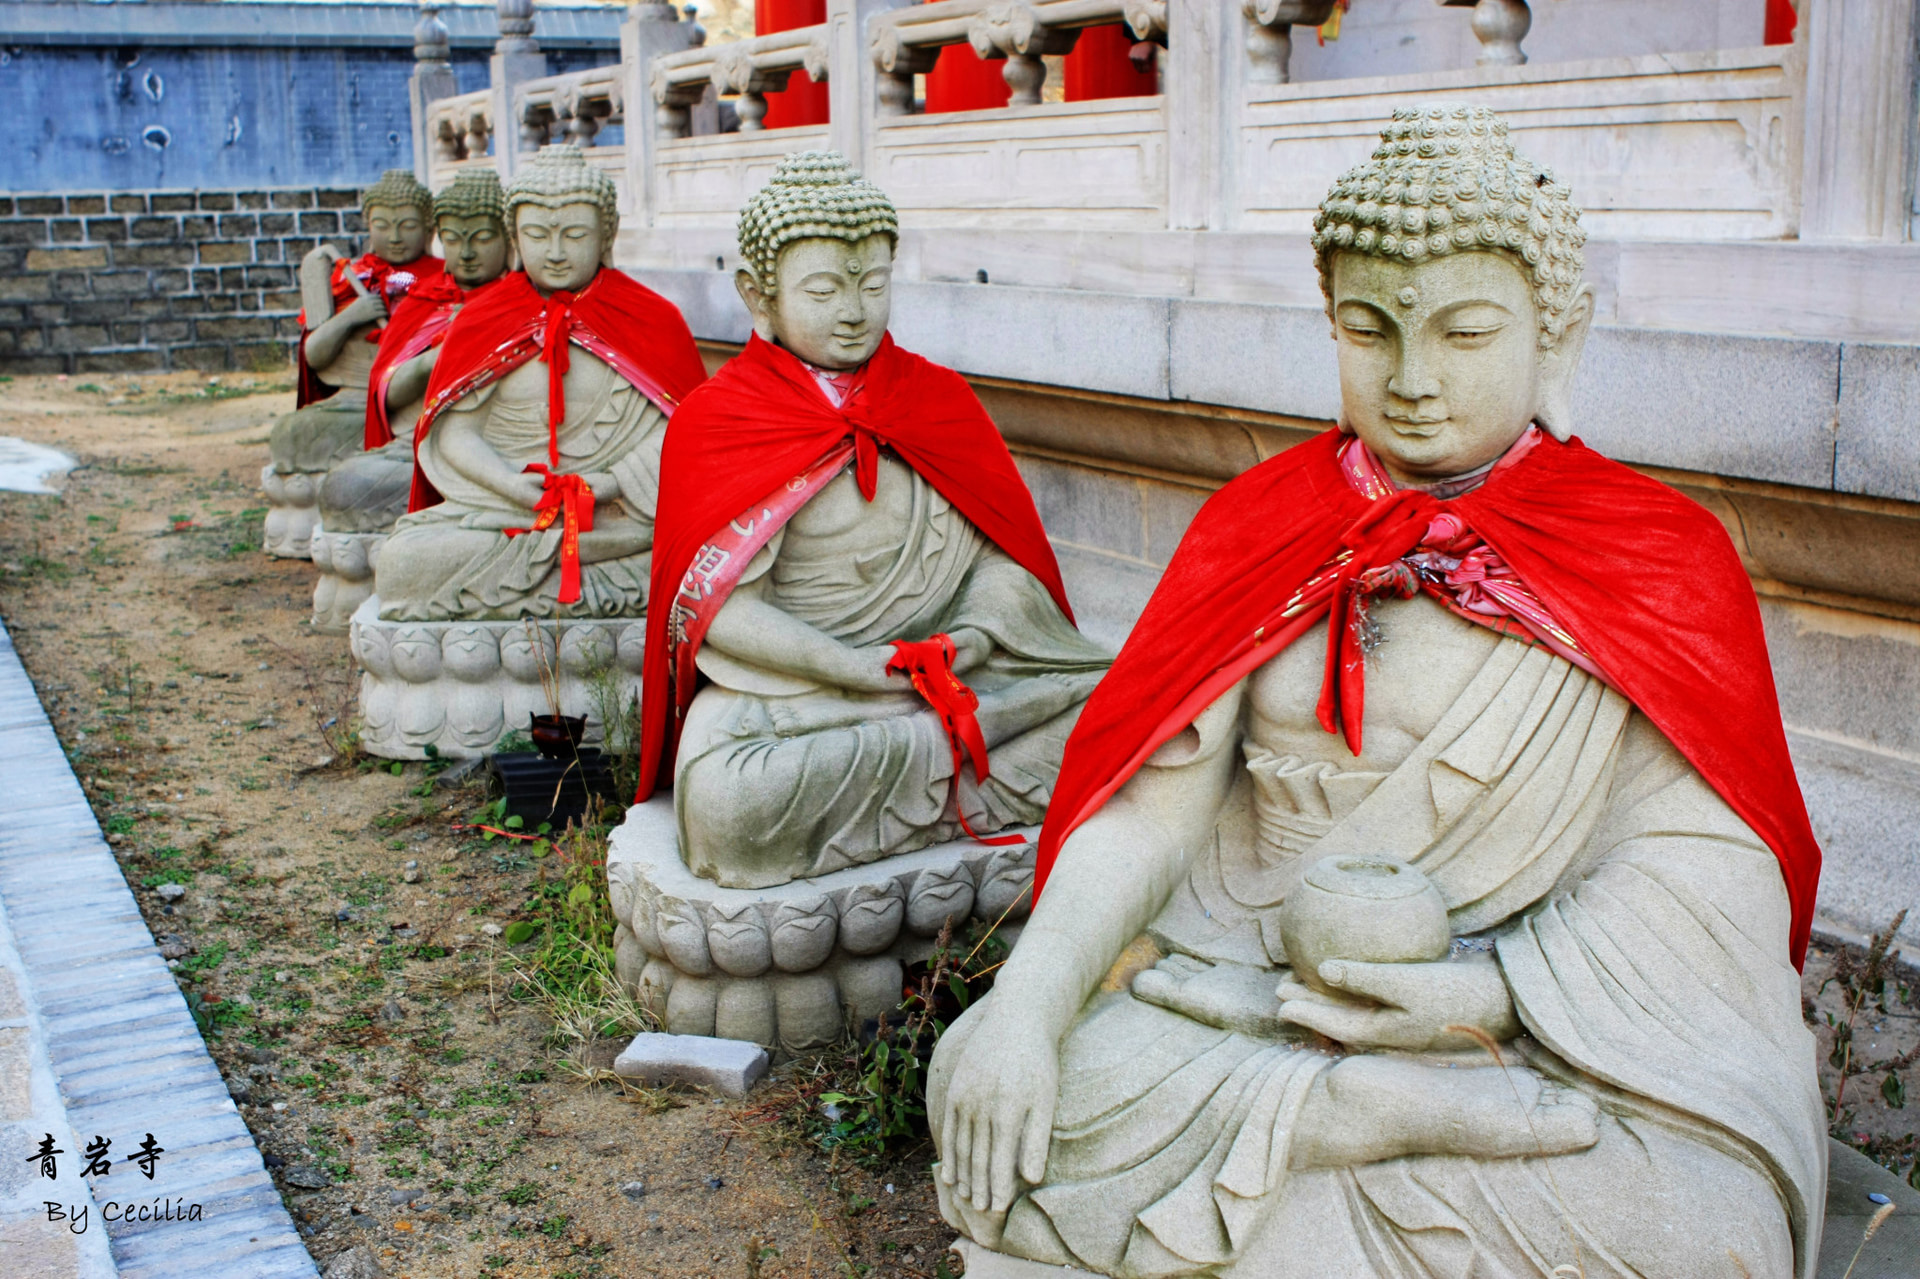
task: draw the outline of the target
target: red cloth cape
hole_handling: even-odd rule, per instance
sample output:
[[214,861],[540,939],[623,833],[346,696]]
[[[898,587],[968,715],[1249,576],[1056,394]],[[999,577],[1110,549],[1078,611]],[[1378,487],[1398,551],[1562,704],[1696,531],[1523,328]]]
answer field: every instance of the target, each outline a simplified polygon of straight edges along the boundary
[[[1724,528],[1707,511],[1666,486],[1600,456],[1577,441],[1543,441],[1516,465],[1441,506],[1460,515],[1519,575],[1621,692],[1652,721],[1778,857],[1792,905],[1790,952],[1803,965],[1821,860],[1790,759],[1756,599]],[[1278,619],[1284,603],[1343,545],[1343,534],[1372,505],[1346,482],[1335,460],[1341,437],[1331,430],[1258,465],[1221,489],[1198,513],[1112,669],[1088,702],[1066,746],[1041,840],[1035,883],[1036,900],[1062,844],[1162,745],[1219,694],[1306,629]]]
[[[706,376],[706,369],[684,318],[671,302],[612,268],[602,268],[573,301],[569,341],[605,361],[640,392],[669,414]],[[514,271],[474,294],[448,328],[415,429],[415,454],[438,414],[475,390],[542,356],[548,302],[522,271]],[[435,505],[443,499],[416,465],[409,511]]]
[[1052,547],[1028,490],[997,428],[961,375],[899,348],[888,335],[864,369],[864,389],[844,410],[833,407],[807,367],[792,354],[758,337],[685,402],[668,429],[664,443],[648,612],[642,704],[643,724],[638,803],[652,795],[660,769],[670,758],[679,731],[669,676],[668,606],[699,549],[716,531],[849,439],[862,436],[891,449],[925,479],[983,534],[1040,581],[1069,620],[1073,619]]
[[392,378],[402,364],[441,343],[457,309],[489,286],[484,285],[470,293],[460,288],[445,272],[412,288],[391,312],[369,378],[365,447],[368,451],[382,447],[394,439],[387,403],[387,391]]
[[[343,258],[336,261],[330,279],[334,314],[360,295],[345,278],[345,271],[352,270],[363,277],[369,291],[387,302],[390,309],[405,299],[412,287],[442,278],[444,274],[444,260],[426,253],[409,262],[395,265],[369,252],[356,259]],[[296,350],[297,375],[296,388],[296,409],[330,397],[338,389],[321,381],[308,364],[305,351],[306,339],[310,332],[303,309],[299,317],[301,331]],[[396,290],[389,285],[389,277],[398,271],[412,274],[413,280]],[[379,342],[384,330],[377,325],[367,336],[370,341]]]

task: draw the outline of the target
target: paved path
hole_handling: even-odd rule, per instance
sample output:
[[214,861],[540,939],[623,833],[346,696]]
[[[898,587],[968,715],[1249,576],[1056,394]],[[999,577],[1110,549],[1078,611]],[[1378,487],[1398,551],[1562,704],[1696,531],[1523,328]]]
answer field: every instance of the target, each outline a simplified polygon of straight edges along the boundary
[[[0,625],[0,960],[0,1274],[12,1279],[312,1279],[317,1273],[134,902],[6,632]],[[97,1135],[111,1140],[111,1173],[83,1180],[81,1151]],[[150,1132],[163,1149],[150,1182],[128,1158]],[[31,1157],[49,1133],[58,1149],[55,1180],[45,1180]],[[182,1212],[198,1204],[200,1220],[123,1220],[128,1209]],[[67,1220],[48,1221],[50,1200]]]

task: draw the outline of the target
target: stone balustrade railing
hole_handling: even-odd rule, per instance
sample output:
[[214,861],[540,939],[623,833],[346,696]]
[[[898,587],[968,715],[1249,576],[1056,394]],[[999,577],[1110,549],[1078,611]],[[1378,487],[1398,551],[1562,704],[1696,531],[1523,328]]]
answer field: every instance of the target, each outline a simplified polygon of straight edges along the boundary
[[[1291,82],[1292,29],[1325,22],[1335,0],[828,0],[825,23],[712,47],[666,3],[630,6],[622,63],[562,76],[502,77],[506,59],[532,56],[502,45],[491,90],[422,102],[420,119],[436,184],[465,164],[494,162],[509,179],[525,150],[552,140],[589,144],[635,100],[651,100],[653,117],[614,146],[594,145],[599,162],[620,171],[629,209],[622,244],[635,265],[681,265],[724,255],[736,209],[782,154],[831,145],[885,184],[914,229],[1022,230],[1029,249],[968,241],[966,278],[1016,259],[1029,274],[1051,259],[1032,237],[1118,231],[1304,233],[1319,195],[1355,145],[1400,103],[1441,98],[1478,102],[1503,111],[1527,148],[1580,190],[1608,193],[1588,214],[1595,237],[1758,242],[1812,235],[1825,240],[1904,239],[1916,148],[1904,104],[1913,90],[1910,26],[1865,0],[1819,0],[1794,45],[1745,47],[1581,58],[1575,6],[1556,7],[1534,44],[1554,43],[1550,60],[1529,62],[1520,45],[1534,21],[1526,0],[1433,0],[1471,23],[1478,60],[1457,40],[1425,70]],[[1157,45],[1162,91],[1150,96],[1044,103],[1046,59],[1074,48],[1082,30],[1121,24],[1135,41]],[[1013,95],[1008,108],[927,115],[916,101],[915,77],[931,70],[941,49],[961,44],[1002,65]],[[1079,287],[1191,288],[1200,248],[1169,238],[1164,267],[1147,248],[1140,262],[1106,271],[1076,257],[1035,277],[1081,280]],[[799,72],[829,85],[829,122],[767,129],[766,100]],[[421,68],[437,65],[430,21],[423,21]]]
[[802,27],[714,47],[698,47],[656,58],[650,73],[650,88],[656,107],[656,130],[665,138],[681,138],[690,134],[690,108],[701,100],[710,85],[718,95],[738,94],[739,132],[748,133],[762,131],[767,107],[764,94],[784,90],[793,72],[804,70],[816,84],[828,81],[830,58],[825,25]]
[[453,173],[464,164],[488,162],[494,140],[494,126],[491,91],[480,91],[438,99],[427,107],[426,135],[431,147],[429,166],[430,184],[436,188],[451,180]]
[[531,151],[550,142],[567,142],[587,149],[595,146],[595,138],[605,124],[625,125],[625,89],[621,66],[616,64],[526,81],[516,90],[515,103],[522,152]]
[[870,26],[869,50],[879,74],[877,111],[882,116],[906,114],[915,111],[914,76],[931,71],[941,48],[967,43],[982,60],[1006,62],[1003,75],[1012,91],[1010,106],[1039,104],[1047,72],[1043,57],[1071,52],[1083,28],[1126,22],[1138,40],[1165,42],[1168,0],[1026,0],[1010,4],[1000,0],[939,0],[935,3],[898,8],[875,16]]

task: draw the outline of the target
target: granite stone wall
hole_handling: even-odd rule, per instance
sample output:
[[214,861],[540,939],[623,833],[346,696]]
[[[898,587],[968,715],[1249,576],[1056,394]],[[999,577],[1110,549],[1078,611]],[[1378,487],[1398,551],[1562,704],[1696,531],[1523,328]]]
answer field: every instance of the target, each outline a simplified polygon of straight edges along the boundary
[[361,229],[357,189],[305,188],[263,190],[39,195],[0,195],[0,373],[67,373],[255,369],[285,367],[298,329],[298,265],[304,254],[324,240],[348,249]]

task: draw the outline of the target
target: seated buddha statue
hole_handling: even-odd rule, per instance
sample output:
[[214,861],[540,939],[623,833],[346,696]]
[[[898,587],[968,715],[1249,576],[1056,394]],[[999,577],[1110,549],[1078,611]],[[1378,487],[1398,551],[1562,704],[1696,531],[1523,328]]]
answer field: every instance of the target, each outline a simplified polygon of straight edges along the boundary
[[[447,328],[412,433],[414,459],[407,513],[399,517],[376,565],[375,589],[383,622],[640,617],[646,609],[661,440],[669,413],[706,373],[687,326],[673,305],[609,265],[618,221],[614,182],[572,146],[543,147],[506,189],[503,211],[522,266],[468,299]],[[400,365],[394,383],[419,366]]]
[[390,170],[363,193],[361,205],[367,236],[367,252],[350,260],[329,244],[308,252],[299,271],[303,304],[295,410],[275,421],[269,433],[270,463],[262,475],[269,498],[265,549],[275,556],[307,558],[321,479],[334,464],[361,450],[364,438],[368,380],[391,310],[417,285],[439,278],[444,264],[427,252],[434,231],[432,194],[407,170]]
[[363,449],[330,468],[319,490],[319,520],[312,551],[322,575],[315,591],[315,627],[343,633],[351,613],[372,590],[373,563],[395,518],[406,512],[414,469],[413,430],[431,373],[451,322],[463,305],[506,272],[512,252],[504,221],[504,192],[494,169],[467,169],[434,198],[434,228],[444,254],[444,274],[415,285],[393,309],[368,377]]
[[1319,210],[1312,239],[1338,356],[1341,424],[1226,485],[1201,511],[1068,745],[1039,849],[1035,911],[996,984],[937,1044],[928,1091],[942,1213],[980,1249],[1105,1275],[1349,1279],[1451,1275],[1807,1278],[1819,1257],[1827,1129],[1798,984],[1820,861],[1790,761],[1754,594],[1723,528],[1679,493],[1595,454],[1569,433],[1569,388],[1592,314],[1577,207],[1556,177],[1515,152],[1504,123],[1482,107],[1398,109],[1371,160],[1340,177]]
[[787,157],[741,213],[739,291],[754,321],[748,347],[686,401],[666,436],[647,644],[640,798],[649,796],[671,751],[680,856],[695,873],[730,888],[763,888],[1037,820],[1046,812],[1061,744],[1111,656],[1075,629],[1050,543],[1004,441],[963,378],[898,347],[888,335],[897,214],[885,195],[830,152]]

